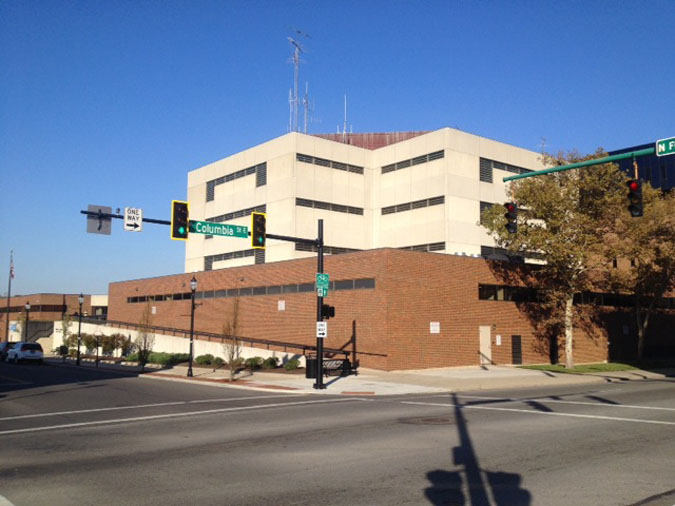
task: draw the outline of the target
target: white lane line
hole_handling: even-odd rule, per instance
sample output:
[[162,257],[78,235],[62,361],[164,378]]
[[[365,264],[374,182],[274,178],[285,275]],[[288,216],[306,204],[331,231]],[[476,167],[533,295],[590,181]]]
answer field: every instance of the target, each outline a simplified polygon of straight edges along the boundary
[[82,410],[64,411],[25,415],[20,415],[0,418],[0,421],[14,420],[32,418],[37,418],[53,416],[76,414],[110,411],[148,408],[153,407],[157,407],[183,405],[206,403],[229,402],[243,400],[251,400],[289,397],[289,393],[282,395],[277,395],[259,396],[232,398],[212,399],[188,401],[180,401],[140,405],[123,406]]
[[361,399],[355,398],[344,398],[340,399],[335,399],[317,400],[269,404],[253,406],[224,408],[191,412],[144,416],[127,418],[75,423],[59,425],[0,431],[0,435],[4,435],[35,432],[59,429],[89,426],[99,425],[114,424],[163,419],[231,412],[263,409],[268,408],[313,404],[358,401]]
[[515,412],[533,414],[579,418],[640,423],[675,426],[675,422],[627,418],[593,415],[588,415],[567,413],[543,411],[528,409],[504,408],[484,406],[468,405],[461,405],[450,403],[429,403],[406,401],[402,401],[403,404],[444,407],[457,407],[463,409],[471,409]]
[[5,496],[0,495],[0,506],[16,506],[4,497]]
[[634,409],[655,410],[666,411],[675,411],[675,408],[648,406],[604,403],[600,401],[596,402],[578,401],[570,401],[550,399],[545,397],[529,398],[504,398],[480,396],[457,395],[458,398],[469,398],[491,400],[501,400],[505,402],[521,402],[534,401],[544,403],[553,403],[604,407],[627,408]]

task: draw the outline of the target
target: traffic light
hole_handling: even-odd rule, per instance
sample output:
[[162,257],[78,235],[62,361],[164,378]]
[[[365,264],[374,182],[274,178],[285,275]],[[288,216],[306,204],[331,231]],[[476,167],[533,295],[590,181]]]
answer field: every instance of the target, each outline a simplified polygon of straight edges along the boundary
[[321,307],[321,313],[322,319],[328,319],[332,317],[335,317],[335,307],[327,304],[322,304]]
[[175,240],[187,240],[189,231],[189,215],[188,202],[182,201],[172,200],[171,229],[171,238]]
[[255,249],[265,249],[266,235],[266,214],[264,213],[252,212],[252,230],[251,234],[252,246]]
[[518,209],[516,203],[512,202],[503,204],[507,212],[504,215],[507,221],[506,225],[506,229],[509,233],[513,234],[517,233],[517,217]]
[[632,179],[626,182],[629,190],[628,196],[629,202],[628,209],[632,217],[639,217],[643,216],[643,207],[642,184],[641,179]]

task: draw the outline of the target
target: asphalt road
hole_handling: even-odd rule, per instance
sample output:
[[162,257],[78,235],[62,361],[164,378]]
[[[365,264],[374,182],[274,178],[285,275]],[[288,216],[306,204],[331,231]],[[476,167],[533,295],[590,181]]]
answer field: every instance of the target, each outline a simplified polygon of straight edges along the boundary
[[69,366],[0,365],[0,505],[41,505],[425,505],[509,506],[530,505],[631,505],[672,506],[675,502],[675,382],[667,380],[510,391],[367,398],[251,391],[144,378]]

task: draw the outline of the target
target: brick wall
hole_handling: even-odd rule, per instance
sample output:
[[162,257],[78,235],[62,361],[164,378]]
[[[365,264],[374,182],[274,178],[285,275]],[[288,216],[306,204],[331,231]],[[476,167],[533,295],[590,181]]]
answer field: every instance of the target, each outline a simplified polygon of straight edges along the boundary
[[[493,363],[512,364],[512,336],[521,335],[522,363],[544,363],[549,361],[549,342],[534,323],[543,318],[537,311],[537,304],[478,300],[478,284],[508,284],[499,280],[485,259],[389,249],[380,249],[325,257],[325,272],[329,273],[331,281],[366,278],[375,278],[375,289],[335,290],[323,301],[336,307],[336,317],[329,320],[325,347],[351,349],[350,341],[355,335],[361,366],[388,370],[473,365],[479,364],[479,328],[486,325],[490,330]],[[316,298],[314,292],[240,296],[239,335],[309,345],[315,345]],[[190,300],[179,300],[127,303],[127,297],[190,292],[189,283],[193,273],[113,283],[109,287],[109,319],[137,323],[146,305],[155,306],[153,325],[189,329]],[[304,283],[313,283],[316,271],[316,257],[265,264],[195,273],[199,291]],[[589,308],[587,318],[580,320],[575,331],[575,358],[578,363],[608,360],[608,332],[615,332],[625,324],[625,311],[602,310],[601,317],[593,317]],[[208,332],[222,332],[223,326],[232,313],[234,298],[199,299],[194,328]],[[674,321],[673,314],[659,320],[651,332],[660,336]],[[430,333],[430,322],[438,322],[440,333]],[[562,334],[558,354],[562,357],[564,346]],[[279,311],[277,303],[285,301],[285,311]],[[497,344],[497,335],[501,336],[501,345]]]
[[[10,309],[9,316],[9,321],[16,321],[21,314],[25,314],[25,305],[27,301],[31,304],[30,317],[30,322],[47,321],[58,321],[62,319],[63,312],[59,310],[53,310],[56,305],[60,308],[66,305],[68,313],[72,314],[79,311],[78,294],[64,294],[41,293],[35,294],[12,296],[9,302]],[[7,296],[0,299],[0,340],[6,340],[7,304],[8,306]],[[83,309],[83,313],[91,314],[91,297],[87,294],[84,298]]]

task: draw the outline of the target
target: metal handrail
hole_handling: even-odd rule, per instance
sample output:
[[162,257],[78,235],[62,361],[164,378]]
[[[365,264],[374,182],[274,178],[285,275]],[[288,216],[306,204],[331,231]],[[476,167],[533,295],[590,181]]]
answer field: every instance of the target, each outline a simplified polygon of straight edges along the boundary
[[[228,339],[236,339],[245,343],[256,344],[260,344],[268,346],[276,346],[284,349],[285,352],[287,348],[302,350],[302,354],[306,355],[308,350],[316,352],[316,346],[306,345],[266,339],[237,336],[229,336],[228,335],[195,330],[193,335],[206,337],[210,340],[214,338],[223,342]],[[111,320],[101,320],[90,317],[82,317],[83,322],[108,325],[123,328],[139,329],[141,324]],[[177,333],[189,337],[190,333],[189,330],[168,327],[154,326],[147,327],[154,332],[176,335]],[[343,350],[328,348],[324,348],[324,352],[334,354],[344,354],[347,358],[351,352]],[[369,355],[369,353],[357,352],[363,355]]]

